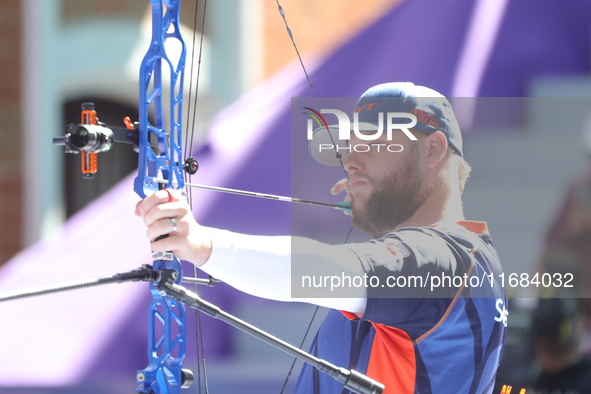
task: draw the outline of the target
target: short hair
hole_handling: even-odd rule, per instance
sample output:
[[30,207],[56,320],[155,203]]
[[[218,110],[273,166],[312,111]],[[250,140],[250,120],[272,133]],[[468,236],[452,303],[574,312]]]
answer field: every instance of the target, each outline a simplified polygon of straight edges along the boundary
[[448,155],[448,160],[451,166],[455,166],[457,169],[459,185],[460,192],[463,192],[467,181],[470,175],[471,171],[471,167],[467,161],[461,156],[449,145],[447,153]]

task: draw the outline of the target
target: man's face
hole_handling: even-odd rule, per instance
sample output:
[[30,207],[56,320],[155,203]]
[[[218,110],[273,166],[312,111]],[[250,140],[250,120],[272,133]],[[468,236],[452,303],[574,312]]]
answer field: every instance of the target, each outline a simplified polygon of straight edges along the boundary
[[350,144],[382,144],[386,146],[392,144],[399,144],[404,146],[403,152],[389,152],[382,147],[379,151],[373,148],[370,152],[354,152],[349,155],[344,163],[349,175],[349,189],[352,199],[353,224],[360,230],[377,237],[386,234],[410,218],[417,210],[425,200],[424,188],[419,164],[418,141],[411,141],[405,137],[397,138],[393,136],[393,141],[361,141],[352,136]]

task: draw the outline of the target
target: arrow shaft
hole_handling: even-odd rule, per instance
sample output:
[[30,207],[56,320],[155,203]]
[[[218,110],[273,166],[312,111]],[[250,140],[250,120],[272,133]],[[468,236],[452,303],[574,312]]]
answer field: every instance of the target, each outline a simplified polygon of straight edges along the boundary
[[220,187],[189,183],[185,183],[185,186],[209,190],[232,194],[275,200],[296,203],[320,206],[343,210],[350,211],[349,206],[336,204],[319,202],[290,197],[268,194]]

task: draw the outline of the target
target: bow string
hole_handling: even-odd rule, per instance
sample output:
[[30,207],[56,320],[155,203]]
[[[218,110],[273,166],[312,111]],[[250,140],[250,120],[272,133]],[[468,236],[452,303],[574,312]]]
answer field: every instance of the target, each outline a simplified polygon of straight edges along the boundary
[[[293,34],[288,22],[285,12],[279,0],[276,1],[279,13],[283,20],[288,35],[292,43],[298,59],[309,86],[311,92],[314,98],[317,109],[320,110],[320,106],[317,95],[308,72],[301,56]],[[301,342],[299,348],[302,349],[308,337],[310,330],[319,311],[319,306],[316,306],[313,312]],[[284,380],[284,382],[280,392],[282,394],[285,390],[298,358],[294,358]],[[335,151],[335,155],[342,169],[347,180],[349,178],[342,159],[342,155],[337,151]],[[336,146],[333,136],[328,127],[325,124],[325,128],[332,142],[332,146]],[[344,243],[347,243],[353,229],[353,225],[352,224],[345,238]],[[349,204],[344,211],[351,211]]]

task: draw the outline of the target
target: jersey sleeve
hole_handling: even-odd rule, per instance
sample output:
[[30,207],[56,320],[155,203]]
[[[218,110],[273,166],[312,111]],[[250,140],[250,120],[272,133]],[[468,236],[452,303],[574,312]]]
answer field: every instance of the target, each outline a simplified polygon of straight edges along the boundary
[[360,259],[369,278],[367,292],[368,297],[365,312],[362,319],[375,323],[393,326],[408,331],[423,332],[431,328],[444,314],[459,288],[452,286],[441,286],[441,279],[445,277],[451,278],[463,275],[468,267],[457,266],[463,260],[459,255],[459,251],[438,232],[414,228],[400,230],[385,237],[363,244],[355,244],[351,246]]
[[199,268],[239,290],[256,296],[279,301],[294,301],[310,303],[325,307],[363,314],[367,297],[366,288],[361,286],[344,287],[336,284],[335,280],[341,282],[342,278],[359,278],[365,273],[358,256],[345,245],[328,245],[307,238],[287,236],[280,237],[245,235],[217,229],[208,229],[212,240],[213,250],[208,262]]

